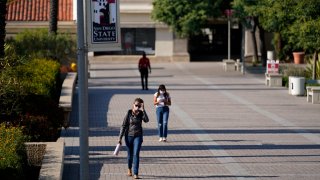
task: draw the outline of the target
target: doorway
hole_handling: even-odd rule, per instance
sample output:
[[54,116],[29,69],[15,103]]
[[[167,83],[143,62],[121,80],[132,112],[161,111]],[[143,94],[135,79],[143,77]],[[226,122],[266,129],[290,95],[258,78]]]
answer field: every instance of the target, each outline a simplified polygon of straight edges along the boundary
[[[206,28],[205,28],[201,34],[197,35],[191,36],[188,41],[188,51],[190,55],[190,61],[220,61],[223,59],[227,59],[228,55],[228,24],[215,24],[211,26]],[[241,26],[237,29],[231,29],[231,58],[235,59],[240,58],[241,50]]]

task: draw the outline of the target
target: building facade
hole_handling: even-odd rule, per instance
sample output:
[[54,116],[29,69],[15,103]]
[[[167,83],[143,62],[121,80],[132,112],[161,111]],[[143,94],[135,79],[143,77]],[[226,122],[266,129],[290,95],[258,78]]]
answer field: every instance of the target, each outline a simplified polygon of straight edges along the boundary
[[[222,17],[215,20],[207,25],[209,26],[204,29],[204,33],[197,36],[192,36],[187,39],[183,39],[177,38],[167,25],[155,21],[151,19],[152,5],[153,0],[120,0],[120,6],[121,51],[91,52],[90,54],[97,56],[102,55],[109,55],[102,58],[106,60],[109,59],[115,61],[123,59],[136,61],[144,50],[150,59],[156,61],[183,61],[188,62],[195,59],[204,60],[220,60],[227,58],[228,36],[227,34],[228,30],[227,19]],[[8,3],[7,24],[6,29],[8,38],[26,29],[45,28],[49,28],[49,16],[50,0],[15,0]],[[59,0],[58,29],[61,32],[68,32],[76,35],[77,9],[77,0]],[[91,0],[95,5],[92,10],[94,12],[93,21],[98,23],[102,20],[109,21],[104,23],[112,23],[115,19],[114,15],[116,10],[115,3],[116,0]],[[241,27],[231,29],[231,58],[240,58],[240,54],[242,46],[241,41],[242,38]],[[253,48],[250,31],[246,31],[244,35],[244,56],[250,58],[253,54]],[[270,45],[271,37],[267,36],[267,50],[273,49]],[[259,56],[262,53],[258,52]]]
[[[108,54],[108,56],[104,56],[104,60],[110,58],[114,60],[125,58],[135,60],[140,56],[143,51],[147,53],[150,59],[161,61],[189,61],[190,59],[187,47],[188,41],[185,39],[180,39],[175,37],[173,32],[164,24],[156,22],[151,19],[152,5],[152,0],[120,0],[120,17],[121,41],[122,51],[106,52],[94,52],[95,55],[104,54]],[[22,0],[16,0],[8,4],[7,24],[6,29],[8,38],[26,29],[45,28],[49,27],[49,6],[50,0],[32,0],[28,1]],[[61,32],[69,32],[76,35],[76,18],[77,11],[76,0],[59,0],[58,29]],[[94,7],[110,6],[107,8],[115,8],[111,5],[116,0],[91,0],[98,5]],[[101,9],[95,9],[92,11],[96,12],[94,19],[96,21],[100,21],[102,17],[106,15]],[[113,17],[109,15],[110,22]]]

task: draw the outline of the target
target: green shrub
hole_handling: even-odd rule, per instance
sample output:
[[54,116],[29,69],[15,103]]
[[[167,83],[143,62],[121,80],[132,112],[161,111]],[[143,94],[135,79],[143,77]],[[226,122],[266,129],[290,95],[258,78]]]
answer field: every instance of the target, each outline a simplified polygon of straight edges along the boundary
[[24,83],[26,83],[22,85],[27,88],[27,93],[30,94],[43,95],[51,97],[56,97],[57,86],[57,82],[59,75],[59,69],[60,65],[57,62],[44,59],[35,59],[24,65],[20,66],[17,67],[16,70],[22,81]]
[[13,45],[12,41],[8,40],[8,43],[5,43],[5,55],[4,57],[0,59],[0,70],[9,67],[16,66],[22,64],[26,61],[26,58],[23,56],[18,56],[16,53],[15,47]]
[[293,65],[288,65],[286,66],[282,66],[280,70],[280,74],[281,73],[285,76],[289,77],[290,76],[294,76],[305,77],[306,75],[306,71],[304,67],[301,67]]
[[66,65],[70,63],[75,61],[77,48],[76,47],[76,43],[75,39],[68,34],[64,34],[58,33],[57,35],[48,33],[48,29],[38,29],[33,31],[27,30],[17,35],[12,42],[14,45],[16,53],[20,56],[27,57],[30,59],[39,58],[43,58],[56,59],[62,64]]
[[288,83],[289,79],[288,81],[288,76],[283,76],[282,79],[282,86],[289,87],[289,81]]
[[306,77],[306,72],[305,68],[293,65],[288,65],[286,66],[281,66],[279,70],[280,73],[283,74],[283,85],[287,87],[288,87],[288,80],[289,76],[293,76]]
[[54,61],[50,61],[45,59],[35,59],[25,64],[6,69],[0,72],[0,90],[1,106],[0,112],[10,114],[13,112],[21,113],[21,105],[25,97],[31,95],[36,95],[47,96],[57,101],[59,94],[61,86],[59,74],[59,63]]
[[[308,64],[306,68],[306,76],[308,79],[312,79],[313,71],[313,62],[312,57],[311,57],[307,59],[307,64]],[[317,61],[316,62],[316,79],[320,79],[320,60],[319,60]]]
[[59,72],[59,62],[42,59],[35,59],[24,64],[9,68],[6,69],[0,72],[0,96],[1,100],[0,105],[0,114],[3,118],[0,117],[0,121],[5,121],[16,125],[25,126],[24,132],[32,137],[32,140],[37,141],[54,141],[58,136],[60,128],[63,122],[63,112],[58,106],[58,102],[61,86]]
[[0,100],[1,98],[0,105],[0,112],[1,114],[12,115],[12,114],[21,112],[20,106],[19,105],[22,100],[23,95],[26,94],[25,90],[28,90],[23,87],[21,80],[20,82],[18,75],[14,70],[13,68],[8,68],[0,72]]
[[54,142],[59,138],[62,125],[63,121],[63,112],[59,109],[55,107],[45,106],[51,108],[50,110],[46,112],[42,112],[39,114],[37,114],[33,112],[28,113],[22,117],[20,125],[24,127],[24,134],[28,135],[29,136],[31,141],[39,142],[43,142],[48,141]]
[[27,165],[26,160],[26,153],[24,144],[25,140],[25,138],[22,132],[22,129],[17,127],[6,127],[4,123],[0,124],[0,169],[1,179],[24,179],[25,174],[24,170]]

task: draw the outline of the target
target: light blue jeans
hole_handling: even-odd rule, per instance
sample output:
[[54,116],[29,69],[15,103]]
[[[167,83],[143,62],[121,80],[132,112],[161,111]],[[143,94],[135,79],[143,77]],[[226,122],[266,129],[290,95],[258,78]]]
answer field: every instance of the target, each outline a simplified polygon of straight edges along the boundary
[[133,163],[133,173],[134,175],[138,175],[139,167],[139,157],[141,146],[143,141],[143,137],[141,136],[135,136],[137,137],[131,136],[126,136],[125,139],[125,141],[127,149],[128,157],[127,155],[128,165],[128,169],[131,169]]
[[167,106],[163,106],[165,107],[158,107],[157,106],[156,111],[158,126],[158,133],[160,138],[162,137],[166,138],[167,137],[168,127],[169,110],[169,107]]

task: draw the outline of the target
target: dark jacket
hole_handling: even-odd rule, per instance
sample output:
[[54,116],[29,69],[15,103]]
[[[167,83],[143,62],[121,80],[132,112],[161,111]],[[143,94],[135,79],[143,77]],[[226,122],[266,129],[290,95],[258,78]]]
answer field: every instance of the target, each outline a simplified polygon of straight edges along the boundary
[[119,139],[121,140],[123,136],[123,135],[128,136],[143,136],[142,121],[146,122],[145,123],[149,122],[148,116],[147,115],[145,111],[144,111],[139,110],[139,112],[137,116],[133,115],[132,111],[130,108],[124,118],[120,132]]

